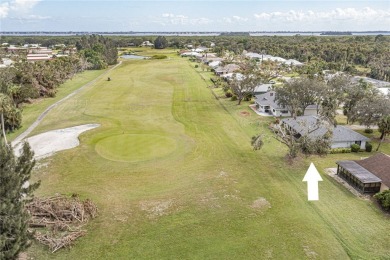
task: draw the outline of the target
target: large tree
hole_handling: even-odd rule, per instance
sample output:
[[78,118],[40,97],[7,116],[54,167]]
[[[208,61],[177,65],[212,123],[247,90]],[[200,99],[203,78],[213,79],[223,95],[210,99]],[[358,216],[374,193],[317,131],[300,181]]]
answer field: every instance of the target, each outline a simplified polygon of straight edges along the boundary
[[265,81],[264,76],[258,68],[255,61],[245,60],[240,63],[240,68],[239,73],[233,75],[228,82],[228,84],[231,90],[237,97],[238,105],[240,105],[243,99],[248,95],[252,95],[256,86]]
[[381,134],[380,139],[380,141],[377,147],[376,151],[378,151],[380,147],[381,143],[382,143],[386,136],[386,135],[390,135],[390,113],[389,115],[383,116],[379,122],[378,125],[378,129]]
[[276,101],[280,106],[285,107],[289,110],[292,116],[295,117],[298,115],[303,115],[306,109],[309,105],[318,104],[321,97],[321,93],[326,84],[316,79],[300,78],[299,79],[295,79],[288,82],[282,87],[275,89],[276,93]]
[[368,95],[364,97],[351,109],[349,114],[350,118],[350,122],[357,122],[362,125],[364,125],[368,128],[379,123],[380,119],[384,116],[390,114],[390,101],[381,94],[377,93],[377,94]]
[[33,184],[29,183],[32,169],[35,164],[33,157],[33,153],[27,143],[23,145],[20,157],[15,157],[12,147],[4,142],[0,140],[0,231],[0,259],[16,259],[19,253],[24,251],[30,244],[31,235],[28,231],[28,222],[30,217],[25,208],[25,203],[31,199],[33,191],[38,188],[40,182]]
[[345,90],[352,84],[350,78],[344,75],[336,75],[327,80],[324,89],[322,90],[321,97],[318,104],[319,106],[319,114],[325,118],[326,118],[335,125],[337,124],[336,120],[337,110],[344,101]]
[[155,39],[154,43],[154,47],[157,49],[163,49],[167,47],[168,47],[168,43],[167,39],[163,36],[159,36]]
[[349,85],[345,90],[344,105],[344,113],[347,117],[347,123],[353,122],[353,117],[355,108],[359,103],[359,102],[365,98],[369,98],[370,96],[374,96],[378,94],[377,90],[371,85],[367,82],[361,79],[357,83]]

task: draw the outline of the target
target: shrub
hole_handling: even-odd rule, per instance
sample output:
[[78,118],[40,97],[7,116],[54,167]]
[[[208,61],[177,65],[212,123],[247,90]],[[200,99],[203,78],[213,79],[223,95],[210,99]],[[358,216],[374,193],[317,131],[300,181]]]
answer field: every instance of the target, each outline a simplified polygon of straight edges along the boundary
[[246,101],[250,101],[252,97],[252,96],[253,95],[249,94],[245,96],[244,100]]
[[372,144],[371,144],[367,142],[366,141],[365,151],[367,152],[371,152],[372,150]]
[[333,148],[335,149],[331,149],[330,152],[332,154],[347,153],[351,153],[351,148]]
[[234,95],[231,97],[231,101],[236,101],[238,99],[236,95]]
[[364,133],[370,134],[373,133],[373,129],[368,128],[364,130]]
[[233,96],[234,95],[230,92],[226,92],[225,95],[228,99],[229,98]]
[[158,54],[160,55],[154,55],[153,54],[152,59],[166,59],[167,57],[168,56],[164,55]]
[[200,67],[196,64],[195,67],[196,68]]
[[390,190],[385,190],[384,192],[378,193],[374,195],[374,198],[377,199],[377,200],[384,210],[390,211]]
[[356,152],[356,153],[360,151],[360,146],[357,144],[352,144],[351,146],[351,150],[352,152]]

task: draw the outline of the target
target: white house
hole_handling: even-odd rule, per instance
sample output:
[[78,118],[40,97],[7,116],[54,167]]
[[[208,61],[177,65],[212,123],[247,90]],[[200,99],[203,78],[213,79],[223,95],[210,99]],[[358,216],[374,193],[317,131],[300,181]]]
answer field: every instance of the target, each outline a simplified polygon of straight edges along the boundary
[[149,41],[146,41],[142,42],[141,46],[144,46],[151,47],[155,45]]
[[[256,109],[260,112],[269,114],[278,117],[282,116],[283,117],[287,117],[291,116],[291,114],[287,108],[279,106],[275,99],[276,97],[276,92],[274,91],[268,91],[268,92],[260,95],[256,95],[255,98]],[[305,110],[304,115],[317,115],[317,111],[318,109],[317,105],[309,105]]]
[[315,139],[324,135],[329,129],[333,132],[331,143],[331,148],[350,148],[352,144],[358,144],[361,149],[365,149],[366,142],[370,139],[344,126],[338,125],[336,127],[328,122],[322,121],[319,117],[315,116],[300,116],[295,118],[286,118],[281,120],[281,125],[292,133],[293,133],[296,138],[300,138],[302,136],[306,136],[310,138]]

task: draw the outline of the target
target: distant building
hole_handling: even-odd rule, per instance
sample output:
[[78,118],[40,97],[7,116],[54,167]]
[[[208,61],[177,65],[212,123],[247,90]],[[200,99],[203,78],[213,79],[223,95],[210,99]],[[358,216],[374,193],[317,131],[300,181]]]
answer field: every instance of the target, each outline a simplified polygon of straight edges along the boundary
[[40,61],[44,61],[52,59],[52,56],[47,54],[28,54],[27,57],[27,61],[31,62]]
[[143,42],[142,42],[140,46],[145,46],[143,47],[147,46],[145,47],[151,47],[155,45],[149,41],[145,41]]

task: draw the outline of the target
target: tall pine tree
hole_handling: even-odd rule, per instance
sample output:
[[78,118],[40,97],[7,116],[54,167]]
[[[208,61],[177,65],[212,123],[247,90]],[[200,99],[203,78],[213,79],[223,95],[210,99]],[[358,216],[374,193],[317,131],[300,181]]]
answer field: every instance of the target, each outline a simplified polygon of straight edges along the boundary
[[35,160],[33,160],[33,153],[28,143],[24,143],[20,156],[16,157],[11,146],[0,140],[0,259],[8,260],[17,258],[18,254],[26,249],[30,244],[31,234],[28,233],[28,222],[30,217],[25,208],[25,203],[31,199],[33,191],[38,188],[40,182],[33,184],[29,184],[31,172],[35,164]]

